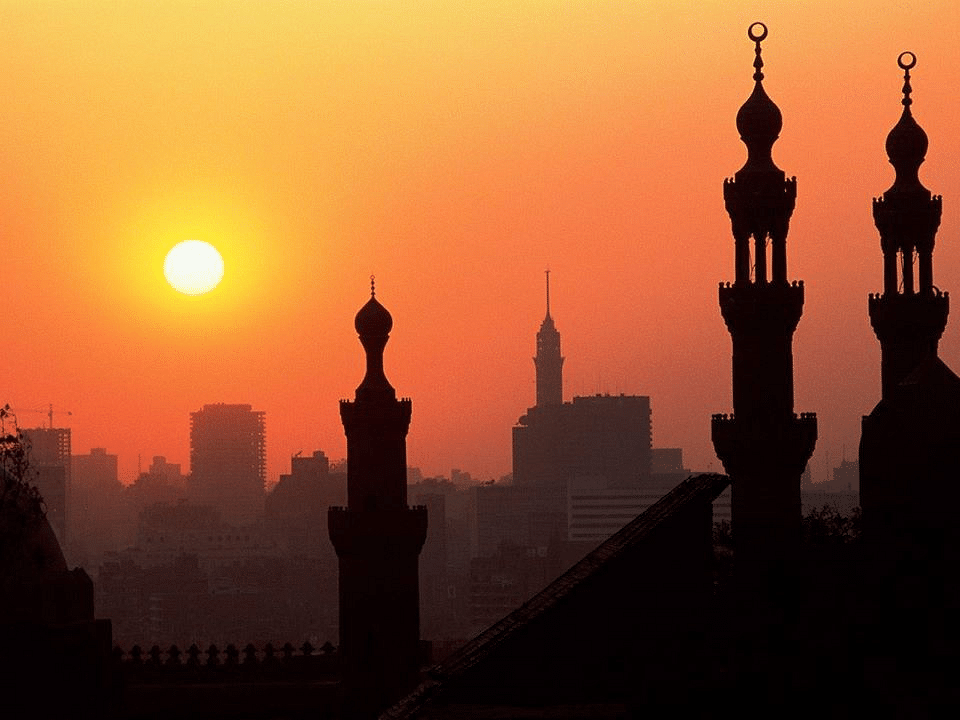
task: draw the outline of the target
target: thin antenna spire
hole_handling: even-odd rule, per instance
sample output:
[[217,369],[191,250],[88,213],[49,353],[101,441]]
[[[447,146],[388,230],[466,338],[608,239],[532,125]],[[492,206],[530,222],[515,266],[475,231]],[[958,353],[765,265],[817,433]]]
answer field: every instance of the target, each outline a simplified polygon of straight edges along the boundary
[[549,278],[550,270],[546,268],[545,272],[546,280],[546,316],[549,317],[550,315],[550,307]]

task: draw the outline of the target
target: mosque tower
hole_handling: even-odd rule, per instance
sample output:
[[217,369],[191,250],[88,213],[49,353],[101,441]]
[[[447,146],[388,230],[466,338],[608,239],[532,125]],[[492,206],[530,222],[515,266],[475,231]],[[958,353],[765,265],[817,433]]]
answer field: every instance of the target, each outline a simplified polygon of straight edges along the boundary
[[371,278],[371,298],[356,315],[355,326],[366,354],[366,373],[352,401],[342,400],[339,406],[347,440],[348,506],[329,508],[329,533],[339,559],[339,618],[340,650],[346,706],[351,717],[371,717],[410,690],[418,679],[419,639],[419,594],[418,557],[426,536],[427,514],[425,506],[407,507],[406,458],[405,440],[411,416],[411,400],[398,399],[383,370],[383,352],[392,327],[392,316],[376,299]]
[[880,234],[884,263],[884,291],[869,298],[870,319],[881,345],[881,400],[863,421],[860,448],[860,490],[862,513],[862,537],[881,567],[881,574],[894,579],[893,585],[905,587],[911,582],[928,590],[910,588],[917,603],[926,602],[924,592],[932,593],[930,602],[943,606],[945,591],[953,603],[960,604],[960,530],[954,517],[960,496],[956,475],[960,460],[960,379],[938,356],[938,345],[947,321],[949,297],[933,286],[932,255],[942,209],[941,197],[932,195],[919,181],[918,170],[924,160],[928,144],[926,134],[912,118],[910,72],[917,58],[907,51],[897,59],[904,76],[902,116],[886,138],[886,151],[897,175],[892,186],[873,203],[874,219]]
[[735,282],[720,284],[719,299],[721,313],[733,340],[733,415],[714,415],[712,425],[714,447],[732,481],[732,524],[736,563],[746,571],[740,577],[751,575],[750,566],[781,567],[799,542],[801,521],[800,478],[817,440],[816,414],[794,414],[792,337],[802,313],[804,290],[802,282],[788,282],[786,244],[789,221],[795,204],[796,183],[773,163],[771,151],[782,127],[782,114],[763,89],[761,42],[768,34],[764,24],[754,22],[747,34],[756,44],[754,90],[737,114],[736,125],[749,153],[746,163],[732,178],[724,181],[725,206],[731,219],[735,253]]
[[534,359],[536,370],[536,407],[560,406],[563,402],[562,391],[562,366],[565,359],[561,356],[560,343],[560,335],[550,314],[549,269],[546,273],[546,315],[537,334],[537,353]]
[[933,284],[932,258],[936,234],[941,221],[942,201],[923,186],[918,177],[919,167],[924,161],[928,145],[927,135],[912,116],[910,71],[917,61],[912,53],[904,52],[897,60],[904,73],[902,116],[886,138],[886,152],[896,172],[895,182],[882,196],[873,200],[874,223],[879,231],[883,256],[883,293],[869,295],[869,312],[871,323],[881,345],[881,375],[882,397],[886,398],[925,358],[937,355],[939,340],[945,328],[949,307],[948,295],[939,291]]

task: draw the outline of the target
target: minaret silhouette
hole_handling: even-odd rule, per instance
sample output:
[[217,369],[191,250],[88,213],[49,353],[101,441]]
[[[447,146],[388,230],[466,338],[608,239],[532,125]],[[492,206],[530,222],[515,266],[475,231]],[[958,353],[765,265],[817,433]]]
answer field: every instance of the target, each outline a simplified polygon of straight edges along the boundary
[[[880,234],[884,260],[884,293],[869,296],[870,319],[881,345],[882,398],[870,415],[863,417],[860,450],[860,493],[862,512],[862,537],[882,575],[892,579],[892,586],[906,587],[905,574],[941,585],[932,603],[944,605],[943,592],[950,592],[953,603],[960,603],[960,585],[955,568],[960,560],[960,533],[953,512],[960,500],[957,469],[960,464],[960,378],[938,358],[938,344],[948,319],[949,297],[933,286],[932,255],[942,209],[941,196],[934,196],[919,182],[918,173],[928,147],[927,136],[912,117],[910,72],[917,60],[911,52],[901,53],[897,63],[904,71],[903,110],[899,121],[886,138],[886,151],[897,174],[893,186],[873,202],[874,219]],[[910,593],[918,604],[923,596],[911,587]]]
[[[942,210],[941,197],[932,195],[919,180],[918,171],[925,158],[928,142],[926,134],[913,118],[910,77],[917,58],[907,51],[897,59],[904,72],[902,116],[886,138],[886,152],[896,172],[895,182],[882,196],[873,200],[874,222],[880,234],[883,257],[883,293],[869,295],[869,312],[871,323],[881,345],[881,385],[884,398],[926,358],[937,355],[939,341],[945,328],[949,307],[949,297],[933,286],[932,255]],[[913,270],[916,253],[916,278]]]
[[340,410],[347,440],[348,507],[330,507],[328,518],[330,536],[339,558],[339,618],[340,648],[346,715],[359,718],[373,716],[415,685],[418,675],[419,635],[419,597],[418,556],[426,537],[427,521],[426,507],[407,507],[406,460],[405,440],[411,416],[411,400],[399,399],[384,374],[383,353],[392,325],[391,315],[376,299],[371,277],[371,298],[356,315],[355,326],[366,354],[366,372],[353,401],[341,400]]
[[[815,445],[817,431],[815,414],[794,415],[792,337],[803,310],[804,289],[802,282],[787,282],[786,235],[796,196],[796,179],[788,179],[772,160],[771,148],[782,128],[782,114],[763,89],[761,42],[768,34],[764,24],[754,22],[747,34],[756,44],[754,91],[739,111],[735,122],[749,153],[746,163],[732,178],[724,181],[724,198],[735,241],[735,282],[719,285],[719,305],[733,344],[733,416],[714,415],[712,425],[713,446],[732,480],[732,525],[736,561],[745,578],[767,569],[782,568],[800,540],[800,477]],[[751,238],[753,242],[753,270],[751,275]],[[768,245],[771,255],[768,275]]]
[[537,351],[534,361],[536,369],[536,407],[557,406],[563,404],[562,383],[562,366],[565,359],[561,356],[560,341],[560,335],[556,328],[550,313],[549,275],[550,271],[546,269],[546,312],[545,317],[537,334]]

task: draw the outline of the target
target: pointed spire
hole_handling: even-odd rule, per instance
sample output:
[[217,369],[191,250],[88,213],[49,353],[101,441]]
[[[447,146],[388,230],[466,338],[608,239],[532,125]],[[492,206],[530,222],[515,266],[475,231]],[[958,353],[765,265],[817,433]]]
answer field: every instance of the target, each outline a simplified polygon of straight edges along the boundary
[[549,280],[550,270],[546,268],[545,272],[546,280],[546,318],[550,318],[550,295]]
[[912,101],[911,94],[910,71],[916,64],[916,56],[908,51],[900,54],[897,65],[904,70],[903,97],[902,101],[903,109],[900,119],[888,135],[886,141],[886,150],[890,162],[896,170],[896,180],[887,192],[899,193],[904,192],[918,192],[929,193],[920,181],[918,175],[919,167],[924,161],[928,145],[928,139],[926,134],[913,117],[911,109]]
[[737,114],[736,125],[742,140],[748,148],[748,158],[744,166],[737,174],[748,172],[780,172],[772,160],[772,146],[778,137],[782,127],[782,116],[780,110],[767,95],[762,84],[764,77],[762,70],[764,64],[761,55],[761,42],[767,37],[768,29],[762,22],[754,22],[748,29],[748,37],[755,42],[754,79],[755,83],[754,90]]
[[550,312],[550,292],[549,281],[550,269],[545,270],[546,282],[546,313],[541,325],[541,332],[545,331],[556,332],[555,328],[555,324]]
[[560,335],[550,314],[549,281],[549,268],[545,271],[546,283],[546,313],[536,337],[537,351],[534,360],[536,370],[537,406],[562,404],[562,367],[564,359],[561,354]]

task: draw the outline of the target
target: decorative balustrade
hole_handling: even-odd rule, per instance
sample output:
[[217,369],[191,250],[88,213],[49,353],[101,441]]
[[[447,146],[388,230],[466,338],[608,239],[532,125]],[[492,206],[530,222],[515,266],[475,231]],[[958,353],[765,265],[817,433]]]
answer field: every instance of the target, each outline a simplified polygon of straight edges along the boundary
[[113,659],[117,670],[128,684],[179,682],[193,683],[237,681],[241,682],[282,680],[319,682],[334,679],[339,669],[339,659],[336,647],[327,642],[317,650],[308,640],[298,648],[289,642],[278,648],[269,642],[260,650],[250,642],[241,649],[232,643],[221,649],[215,643],[204,649],[194,643],[185,652],[175,644],[164,650],[155,644],[147,650],[136,644],[127,652],[118,646],[113,648]]

